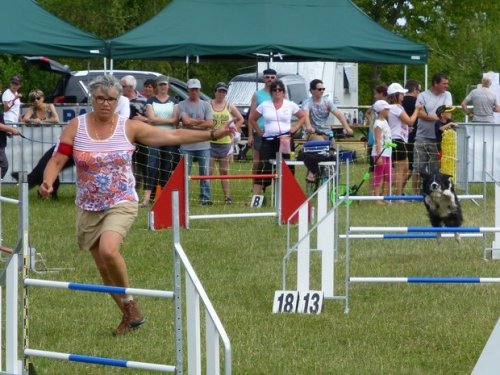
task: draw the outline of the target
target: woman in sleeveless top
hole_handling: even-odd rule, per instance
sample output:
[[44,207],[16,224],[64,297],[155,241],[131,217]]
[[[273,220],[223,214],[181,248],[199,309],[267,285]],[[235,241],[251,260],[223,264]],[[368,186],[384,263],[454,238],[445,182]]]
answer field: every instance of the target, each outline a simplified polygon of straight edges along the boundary
[[38,89],[34,89],[29,94],[29,98],[32,104],[24,115],[23,114],[22,120],[28,124],[33,124],[31,125],[37,126],[41,124],[55,124],[60,122],[59,117],[53,104],[48,104],[44,102],[45,97],[43,91]]
[[[49,197],[53,189],[53,184],[61,169],[70,157],[74,157],[77,170],[77,199],[77,234],[79,246],[83,250],[89,250],[105,285],[129,288],[127,265],[120,251],[122,241],[133,223],[138,212],[138,198],[135,188],[135,180],[132,169],[132,156],[135,149],[134,142],[153,146],[172,145],[213,140],[234,134],[234,130],[228,127],[222,129],[209,131],[195,131],[180,129],[168,131],[134,120],[129,120],[115,113],[117,103],[122,91],[121,83],[113,76],[103,76],[97,78],[89,84],[92,100],[93,111],[71,120],[63,130],[55,151],[44,172],[44,180],[39,189],[42,196]],[[145,319],[132,295],[111,294],[114,301],[121,311],[122,317],[120,324],[113,332],[114,335],[124,334],[138,328],[144,323]]]
[[[401,103],[402,103],[404,96],[408,90],[403,88],[399,83],[393,83],[388,87],[387,94],[388,92],[387,101],[391,106],[387,120],[391,129],[392,140],[396,145],[392,153],[392,161],[394,165],[394,177],[395,195],[402,195],[405,184],[407,180],[409,169],[408,164],[407,145],[410,128],[415,124],[419,112],[422,108],[422,105],[417,105],[414,112],[411,117],[406,113]],[[401,203],[407,202],[405,201],[398,201]]]
[[[225,99],[227,93],[228,87],[223,81],[216,84],[215,93],[215,99],[211,100],[211,104],[213,112],[214,129],[220,129],[227,125],[234,126],[239,133],[244,120],[242,116],[235,106],[228,103]],[[228,136],[221,139],[211,142],[211,154],[209,170],[209,174],[213,176],[216,163],[218,162],[219,172],[220,176],[229,174],[229,159],[232,154],[233,144],[231,137]],[[221,183],[224,194],[224,200],[225,204],[232,204],[232,199],[230,193],[229,184],[228,180],[222,179]]]

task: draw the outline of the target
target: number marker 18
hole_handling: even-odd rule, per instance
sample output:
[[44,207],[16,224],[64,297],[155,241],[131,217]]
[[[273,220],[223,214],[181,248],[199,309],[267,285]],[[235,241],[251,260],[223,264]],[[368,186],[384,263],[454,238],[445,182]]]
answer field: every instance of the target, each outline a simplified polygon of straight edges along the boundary
[[317,314],[321,313],[323,305],[323,291],[302,291],[304,292],[293,291],[279,290],[275,292],[273,307],[273,313],[294,313]]

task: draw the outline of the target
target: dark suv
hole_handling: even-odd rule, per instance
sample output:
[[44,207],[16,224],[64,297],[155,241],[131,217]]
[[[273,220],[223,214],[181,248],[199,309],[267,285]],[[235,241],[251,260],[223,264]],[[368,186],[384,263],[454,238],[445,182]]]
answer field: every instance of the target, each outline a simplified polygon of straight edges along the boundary
[[[94,79],[99,76],[111,72],[102,70],[93,70],[71,71],[67,65],[63,65],[55,61],[42,56],[35,56],[31,57],[25,56],[27,63],[37,66],[42,70],[56,73],[61,75],[52,96],[47,97],[47,101],[55,104],[57,111],[62,122],[65,123],[77,116],[90,111],[88,84]],[[145,71],[119,70],[113,70],[113,75],[119,79],[126,75],[133,75],[137,81],[137,91],[142,91],[145,80],[158,77],[161,73]],[[180,101],[186,99],[188,95],[187,90],[187,84],[183,81],[176,78],[170,77],[169,95]],[[210,97],[202,92],[199,96],[204,100],[210,100]]]
[[[76,71],[65,74],[60,78],[58,82],[52,98],[52,102],[57,103],[87,103],[89,98],[88,85],[95,78],[106,73],[104,70],[89,70],[85,71]],[[144,71],[118,70],[114,70],[113,75],[119,79],[126,75],[131,75],[135,77],[137,81],[137,91],[142,91],[145,80],[150,79],[155,79],[161,73]],[[169,95],[178,99],[179,101],[187,98],[187,83],[175,78],[170,77],[170,90]],[[201,97],[204,101],[211,99],[205,94],[201,92]]]

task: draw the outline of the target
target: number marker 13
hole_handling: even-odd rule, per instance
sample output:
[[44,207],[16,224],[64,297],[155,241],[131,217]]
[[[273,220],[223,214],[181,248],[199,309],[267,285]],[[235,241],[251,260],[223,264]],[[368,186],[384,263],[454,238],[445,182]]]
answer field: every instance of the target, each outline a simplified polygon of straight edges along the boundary
[[273,307],[273,313],[294,313],[317,314],[321,313],[323,305],[323,291],[302,291],[304,292],[293,291],[279,290],[275,292]]

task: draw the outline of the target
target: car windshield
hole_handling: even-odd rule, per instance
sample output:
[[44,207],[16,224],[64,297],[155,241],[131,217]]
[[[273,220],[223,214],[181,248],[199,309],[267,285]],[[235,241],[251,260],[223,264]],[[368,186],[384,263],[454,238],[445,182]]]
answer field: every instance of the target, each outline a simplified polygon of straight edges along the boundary
[[262,89],[264,86],[264,82],[259,82],[257,86],[255,81],[235,81],[230,84],[228,91],[228,101],[233,104],[237,106],[249,106],[251,101],[252,96],[256,90]]

